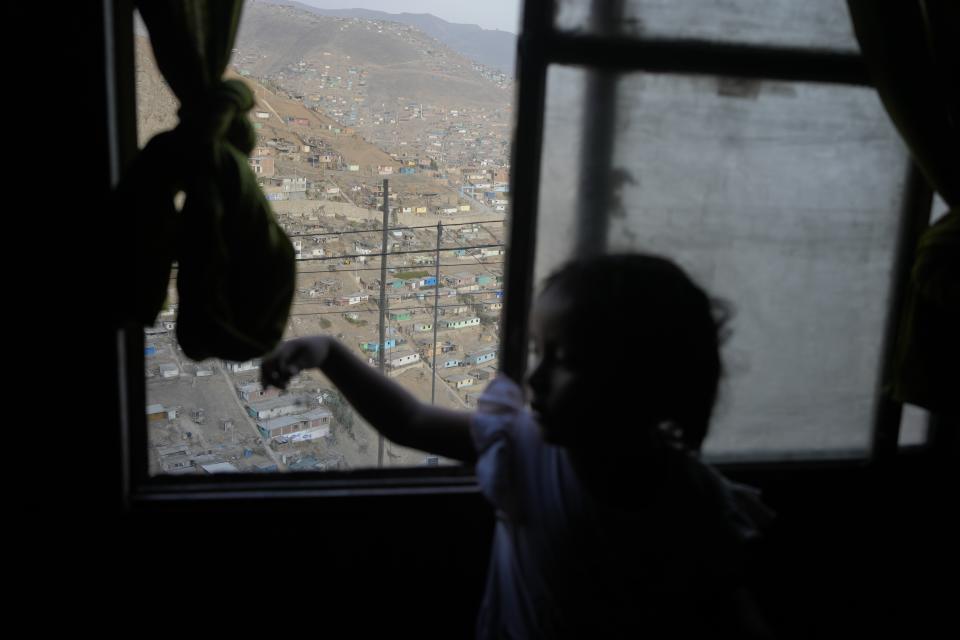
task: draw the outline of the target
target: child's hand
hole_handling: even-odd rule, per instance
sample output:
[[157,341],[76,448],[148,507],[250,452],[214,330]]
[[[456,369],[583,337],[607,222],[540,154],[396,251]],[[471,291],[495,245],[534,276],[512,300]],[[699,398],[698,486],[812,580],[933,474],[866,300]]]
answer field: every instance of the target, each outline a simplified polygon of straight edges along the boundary
[[329,351],[329,338],[325,336],[313,336],[311,337],[297,338],[280,344],[273,352],[264,358],[261,364],[261,383],[264,389],[273,386],[283,390],[291,378],[304,369],[322,367],[327,358]]

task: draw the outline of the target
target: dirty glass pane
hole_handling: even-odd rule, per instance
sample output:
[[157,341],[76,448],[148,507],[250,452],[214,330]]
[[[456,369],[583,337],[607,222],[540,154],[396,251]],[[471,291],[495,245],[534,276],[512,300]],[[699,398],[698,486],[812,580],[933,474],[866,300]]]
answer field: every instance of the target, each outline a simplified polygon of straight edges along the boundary
[[703,0],[678,2],[674,0],[558,0],[555,24],[562,31],[599,35],[633,37],[698,39],[710,41],[853,51],[858,50],[845,0],[727,0],[722,2]]
[[[874,93],[865,89],[798,83],[733,81],[721,78],[631,74],[615,78],[615,133],[611,155],[604,158],[590,139],[576,138],[584,103],[597,108],[588,96],[598,85],[589,83],[587,71],[556,67],[549,72],[536,264],[538,280],[576,253],[576,236],[599,225],[603,251],[644,251],[675,258],[701,285],[733,305],[732,335],[723,352],[727,372],[706,450],[716,456],[767,456],[865,454],[870,441],[880,350],[888,301],[906,154]],[[582,198],[583,174],[600,180],[607,171],[610,193],[591,202]],[[625,344],[630,344],[629,328],[618,328]],[[586,215],[586,227],[577,225],[578,214]]]
[[930,415],[928,411],[915,405],[905,404],[902,411],[899,438],[899,446],[913,446],[925,444],[927,441],[929,433],[929,425]]

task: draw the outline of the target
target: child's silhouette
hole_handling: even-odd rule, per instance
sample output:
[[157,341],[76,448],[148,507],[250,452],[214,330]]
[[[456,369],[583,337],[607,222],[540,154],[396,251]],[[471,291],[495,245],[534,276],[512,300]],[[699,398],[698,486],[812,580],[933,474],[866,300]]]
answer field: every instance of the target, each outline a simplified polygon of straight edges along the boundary
[[486,592],[478,625],[479,637],[633,637],[688,633],[748,637],[765,635],[743,581],[743,546],[758,533],[753,518],[765,518],[767,512],[747,489],[729,482],[697,458],[716,396],[720,372],[719,343],[722,324],[709,297],[672,262],[649,255],[611,255],[571,263],[548,278],[531,314],[531,336],[537,361],[528,378],[531,404],[527,409],[520,385],[499,375],[485,391],[474,414],[425,405],[325,335],[287,341],[262,362],[263,382],[281,388],[301,369],[319,366],[370,424],[396,443],[475,464],[478,483],[498,514]]

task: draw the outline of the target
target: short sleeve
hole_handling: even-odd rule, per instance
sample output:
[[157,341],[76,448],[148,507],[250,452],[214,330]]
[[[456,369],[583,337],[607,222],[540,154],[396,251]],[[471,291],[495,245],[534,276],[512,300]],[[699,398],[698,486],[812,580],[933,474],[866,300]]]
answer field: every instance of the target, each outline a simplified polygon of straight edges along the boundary
[[494,506],[509,513],[516,512],[516,481],[517,431],[520,427],[525,412],[521,388],[506,376],[500,375],[493,380],[478,400],[478,409],[471,418],[471,434],[477,453],[477,460],[475,470],[481,492]]

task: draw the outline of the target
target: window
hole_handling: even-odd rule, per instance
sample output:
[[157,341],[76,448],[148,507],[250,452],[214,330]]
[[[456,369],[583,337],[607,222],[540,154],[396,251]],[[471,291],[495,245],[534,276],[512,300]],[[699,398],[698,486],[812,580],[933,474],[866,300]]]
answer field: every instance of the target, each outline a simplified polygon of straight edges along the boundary
[[[335,335],[360,358],[398,380],[422,400],[451,408],[470,409],[495,372],[500,336],[506,227],[510,197],[509,166],[513,89],[509,60],[490,60],[490,42],[485,56],[465,56],[455,36],[445,43],[424,24],[407,24],[401,15],[335,14],[270,3],[246,4],[227,75],[244,79],[257,99],[249,117],[258,139],[249,161],[276,217],[294,244],[298,269],[295,299],[285,338],[322,333]],[[321,372],[307,371],[295,378],[285,393],[260,388],[258,362],[189,361],[176,344],[177,297],[174,277],[166,305],[156,325],[145,332],[148,466],[150,475],[277,471],[322,471],[450,465],[449,461],[388,443],[358,416]],[[138,141],[142,147],[153,134],[177,125],[177,104],[154,63],[145,26],[135,27]]]
[[[536,209],[537,219],[524,229],[536,250],[532,259],[514,252],[510,271],[531,273],[509,283],[512,304],[528,305],[539,281],[561,263],[585,252],[649,251],[673,258],[715,295],[733,304],[732,335],[723,352],[727,372],[704,453],[717,461],[869,457],[880,427],[896,426],[897,410],[881,402],[880,379],[891,350],[890,319],[902,287],[904,235],[925,198],[910,194],[915,174],[903,144],[858,63],[858,51],[844,1],[826,0],[798,5],[789,2],[675,3],[640,0],[607,3],[563,0],[528,9],[530,40],[543,44],[522,69],[520,112],[542,103],[542,115],[520,129],[517,169],[532,162],[537,168],[516,181],[515,207]],[[521,312],[508,306],[508,344],[525,345]],[[523,358],[508,363],[514,373],[524,370]]]
[[[298,254],[298,289],[287,336],[329,331],[426,400],[469,409],[497,368],[522,377],[526,359],[526,318],[536,285],[551,269],[582,251],[653,251],[675,259],[734,308],[733,335],[724,353],[727,372],[706,453],[719,460],[772,460],[870,456],[881,430],[898,425],[899,408],[880,402],[879,380],[891,357],[891,316],[902,290],[913,212],[925,199],[902,145],[868,82],[842,0],[710,3],[545,1],[527,0],[515,87],[510,62],[474,62],[409,24],[368,17],[331,17],[287,5],[248,4],[229,71],[254,86],[258,102],[249,115],[259,138],[250,162]],[[133,443],[157,481],[175,483],[171,475],[231,471],[351,471],[347,484],[369,476],[364,470],[390,466],[392,478],[454,473],[444,460],[381,442],[319,373],[302,375],[288,394],[276,395],[257,387],[257,363],[187,362],[175,346],[176,298],[172,288],[169,305],[143,345],[147,385],[147,436]],[[176,104],[150,66],[144,31],[137,31],[138,142],[175,123]],[[904,413],[904,444],[923,442],[926,433],[910,410]],[[288,52],[286,42],[318,43]]]

